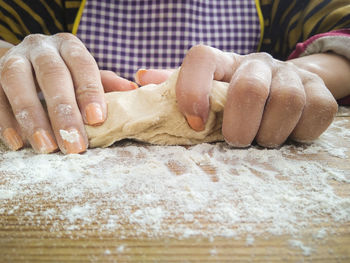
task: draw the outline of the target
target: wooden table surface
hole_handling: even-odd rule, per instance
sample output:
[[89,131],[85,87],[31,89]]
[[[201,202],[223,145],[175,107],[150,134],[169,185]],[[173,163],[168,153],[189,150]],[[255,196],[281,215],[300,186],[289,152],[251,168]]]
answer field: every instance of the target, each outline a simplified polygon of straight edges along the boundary
[[[234,237],[216,236],[210,234],[206,236],[196,235],[187,237],[182,235],[153,237],[142,234],[134,236],[127,234],[131,226],[126,224],[116,230],[106,229],[101,229],[103,218],[99,218],[100,222],[91,222],[76,228],[69,228],[69,219],[57,217],[45,222],[43,218],[43,207],[55,208],[63,205],[68,200],[45,201],[38,207],[31,199],[29,194],[24,198],[20,199],[0,196],[0,262],[350,262],[350,220],[335,222],[331,219],[318,223],[313,223],[302,229],[295,243],[290,241],[296,238],[290,234],[275,235],[270,233],[258,234],[250,243],[244,233]],[[350,186],[349,182],[350,170],[350,151],[346,151],[344,157],[332,156],[325,152],[313,153],[309,155],[295,153],[296,158],[305,158],[322,163],[326,162],[336,169],[341,169],[347,178],[346,182],[329,181],[334,191],[345,200],[344,211],[350,212]],[[337,135],[340,126],[350,130],[350,110],[342,108],[335,120],[336,126],[331,127],[328,133],[334,135],[334,145],[338,144],[350,150],[350,140]],[[169,165],[169,169],[175,174],[181,173],[182,167],[175,163]],[[8,174],[0,173],[0,186],[7,186]],[[211,165],[202,167],[207,173],[215,176],[216,171]],[[327,229],[327,234],[317,239],[317,233],[323,229]],[[174,218],[166,223],[170,226],[178,224],[178,218]],[[41,201],[39,193],[34,191],[35,202]],[[53,227],[56,223],[60,226],[65,221],[65,227]],[[205,227],[207,222],[201,221],[201,225]],[[101,209],[105,209],[103,203],[101,201]],[[135,162],[141,162],[139,157]],[[4,164],[0,160],[0,167]]]

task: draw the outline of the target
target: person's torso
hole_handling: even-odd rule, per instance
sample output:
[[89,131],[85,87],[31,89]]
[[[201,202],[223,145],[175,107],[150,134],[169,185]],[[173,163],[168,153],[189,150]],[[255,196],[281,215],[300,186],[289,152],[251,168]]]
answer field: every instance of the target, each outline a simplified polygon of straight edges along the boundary
[[124,78],[132,79],[135,72],[141,68],[174,68],[180,65],[188,49],[197,44],[203,44],[215,47],[224,51],[235,52],[241,54],[245,54],[256,51],[260,38],[260,23],[254,0],[217,0],[213,1],[205,0],[173,1],[149,0],[87,0],[84,7],[77,32],[77,36],[81,39],[96,59],[100,68],[114,71]]

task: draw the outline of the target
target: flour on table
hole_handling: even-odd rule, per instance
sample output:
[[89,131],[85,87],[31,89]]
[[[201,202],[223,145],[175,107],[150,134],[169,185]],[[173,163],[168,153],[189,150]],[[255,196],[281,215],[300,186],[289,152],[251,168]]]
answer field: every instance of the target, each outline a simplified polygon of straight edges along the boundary
[[[313,251],[309,244],[304,244],[297,241],[307,227],[320,223],[323,229],[315,230],[313,237],[317,240],[324,238],[332,232],[326,226],[350,222],[350,196],[346,193],[338,194],[333,188],[332,184],[350,184],[350,169],[328,166],[327,161],[341,161],[347,164],[349,156],[350,131],[342,126],[348,119],[336,121],[320,138],[310,145],[287,144],[279,149],[265,149],[255,146],[245,149],[233,149],[224,143],[209,144],[205,143],[194,146],[157,146],[132,142],[124,142],[105,149],[92,149],[83,154],[64,155],[59,153],[47,155],[37,155],[30,148],[15,152],[7,151],[4,146],[0,147],[0,210],[2,220],[10,215],[16,215],[17,224],[44,227],[55,233],[62,233],[74,237],[95,232],[108,233],[122,239],[146,237],[178,237],[183,238],[195,236],[204,237],[210,240],[216,237],[230,237],[246,239],[246,245],[252,245],[256,237],[264,234],[275,235],[291,235],[291,246],[300,249],[306,256]],[[327,162],[312,159],[315,153],[324,155]],[[339,137],[345,138],[341,141],[333,139]],[[6,226],[6,222],[0,220],[0,224]]]
[[310,256],[313,249],[312,248],[305,245],[304,245],[302,241],[298,240],[289,240],[289,244],[291,247],[298,248],[302,250],[302,254],[305,256]]

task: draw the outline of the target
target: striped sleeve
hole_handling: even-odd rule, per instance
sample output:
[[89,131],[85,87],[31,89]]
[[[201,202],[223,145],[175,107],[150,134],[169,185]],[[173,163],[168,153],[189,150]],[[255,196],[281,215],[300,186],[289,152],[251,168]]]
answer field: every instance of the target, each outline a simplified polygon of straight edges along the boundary
[[[307,46],[297,43],[311,43],[310,40],[318,39],[322,36],[329,36],[338,32],[342,35],[342,38],[345,42],[339,46],[348,45],[348,41],[347,28],[350,28],[350,1],[340,0],[294,0],[290,1],[280,0],[261,0],[262,4],[262,11],[264,16],[265,30],[261,51],[267,52],[271,54],[276,58],[284,60],[288,58],[292,53],[295,58],[295,52],[300,52],[301,45],[305,48]],[[332,51],[337,53],[342,52],[341,48],[333,47]],[[325,50],[319,49],[314,49],[314,53],[319,52],[325,52]],[[347,57],[347,54],[339,53]],[[295,51],[297,47],[300,51]]]
[[40,33],[48,35],[54,34],[60,32],[71,32],[76,14],[80,5],[81,0],[4,0],[0,0],[0,39],[13,44],[17,44],[27,35],[35,33]]

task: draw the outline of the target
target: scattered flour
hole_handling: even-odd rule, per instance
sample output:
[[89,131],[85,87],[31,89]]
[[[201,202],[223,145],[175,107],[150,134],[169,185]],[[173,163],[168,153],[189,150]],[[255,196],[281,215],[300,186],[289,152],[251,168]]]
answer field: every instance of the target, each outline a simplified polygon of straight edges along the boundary
[[214,249],[210,249],[210,251],[209,251],[211,256],[216,256],[218,254],[216,248],[212,248]]
[[316,233],[314,234],[314,238],[319,239],[324,239],[322,238],[326,237],[327,233],[327,229],[323,228],[321,229]]
[[302,250],[302,254],[305,256],[310,256],[312,252],[313,249],[310,247],[304,245],[302,241],[298,240],[289,240],[289,244],[291,247],[298,248]]
[[16,114],[16,119],[22,127],[24,127],[28,130],[33,130],[33,125],[31,117],[28,111],[26,110],[22,110]]
[[5,199],[9,199],[13,198],[13,197],[16,193],[10,190],[2,189],[0,189],[0,200]]
[[68,142],[73,143],[78,142],[80,138],[78,131],[76,130],[75,129],[70,131],[60,129],[62,130],[59,131],[62,138],[64,140]]
[[[56,113],[57,113],[67,118],[68,116],[72,115],[72,106],[67,104],[60,104],[56,107],[55,112]],[[60,98],[60,96],[56,96],[59,98]]]
[[[350,130],[341,127],[341,123],[350,120],[340,120],[316,142],[310,145],[287,144],[279,149],[265,149],[255,146],[245,149],[233,149],[224,143],[203,144],[190,147],[174,146],[154,146],[130,142],[121,142],[114,147],[103,149],[92,149],[83,154],[64,155],[59,153],[47,155],[36,155],[30,148],[15,152],[7,151],[4,146],[0,146],[0,214],[5,215],[16,214],[19,224],[36,225],[44,225],[52,231],[70,231],[77,230],[83,233],[92,229],[117,235],[121,238],[144,237],[180,237],[202,236],[211,240],[215,237],[246,237],[246,245],[253,245],[255,237],[265,233],[277,235],[291,234],[295,237],[289,244],[302,250],[304,255],[308,255],[312,252],[311,248],[296,240],[301,232],[310,225],[320,223],[342,223],[350,221],[350,197],[337,194],[331,184],[350,184],[350,169],[329,166],[327,162],[312,159],[313,155],[322,153],[327,158],[346,162],[349,155],[350,140]],[[75,140],[75,134],[61,130],[61,135],[67,140]],[[315,234],[315,238],[324,238],[329,232],[326,227]],[[334,138],[340,137],[349,145],[345,145]],[[116,250],[121,253],[125,249],[122,245]],[[0,220],[0,225],[7,223]],[[216,249],[210,252],[215,255]]]
[[119,253],[123,253],[125,249],[125,245],[120,245],[119,247],[118,245],[117,252]]
[[254,244],[254,240],[255,240],[253,236],[252,235],[248,235],[246,238],[246,245],[249,246],[253,245]]

